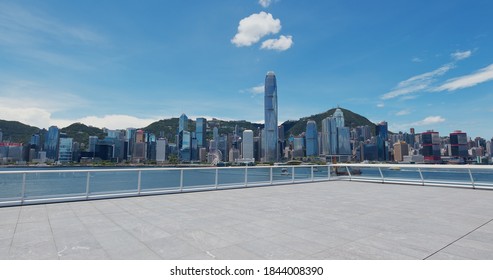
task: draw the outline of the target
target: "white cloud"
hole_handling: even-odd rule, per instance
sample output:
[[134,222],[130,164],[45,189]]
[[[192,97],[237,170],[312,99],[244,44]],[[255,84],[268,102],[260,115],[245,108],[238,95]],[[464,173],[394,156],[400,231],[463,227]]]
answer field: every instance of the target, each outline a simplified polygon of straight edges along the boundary
[[441,123],[445,121],[445,120],[443,117],[439,116],[429,116],[420,121],[415,122],[409,125],[410,126],[422,126],[434,124]]
[[264,92],[264,85],[260,85],[253,87],[249,89],[249,92],[255,94],[263,94]]
[[404,109],[404,110],[399,111],[394,115],[398,116],[402,116],[410,114],[412,112],[408,109]]
[[401,82],[391,91],[381,96],[381,98],[385,100],[394,98],[400,96],[409,94],[430,89],[431,84],[435,81],[435,78],[443,75],[447,72],[456,66],[452,63],[448,63],[433,71],[418,75]]
[[377,104],[378,109],[379,108],[381,108],[385,107],[385,104],[384,103],[381,103]]
[[262,7],[266,8],[274,1],[270,0],[259,0],[258,2]]
[[490,65],[477,71],[474,73],[467,75],[447,80],[444,84],[432,90],[437,92],[440,91],[452,91],[460,89],[474,86],[478,84],[493,80],[493,64]]
[[272,15],[263,11],[257,14],[253,14],[243,19],[239,22],[238,31],[237,33],[231,41],[235,45],[238,47],[249,46],[253,44],[258,42],[263,37],[270,34],[277,34],[281,29],[281,23],[279,19],[274,19]]
[[[69,120],[68,123],[64,120],[65,124],[62,126],[67,126],[74,122],[78,122],[97,127],[101,128],[105,127],[109,129],[123,129],[129,127],[133,127],[140,128],[145,127],[154,122],[160,119],[156,118],[138,118],[134,116],[124,115],[106,115],[101,117],[95,116],[89,116],[75,120]],[[61,119],[58,123],[62,123]]]
[[424,61],[422,59],[417,57],[413,57],[412,60],[412,62],[419,63]]
[[284,51],[288,49],[292,46],[293,43],[292,36],[287,36],[281,35],[279,39],[269,39],[263,42],[261,46],[261,49],[266,49],[273,50]]
[[456,60],[462,60],[471,56],[472,52],[469,50],[465,51],[457,51],[451,54],[451,57]]

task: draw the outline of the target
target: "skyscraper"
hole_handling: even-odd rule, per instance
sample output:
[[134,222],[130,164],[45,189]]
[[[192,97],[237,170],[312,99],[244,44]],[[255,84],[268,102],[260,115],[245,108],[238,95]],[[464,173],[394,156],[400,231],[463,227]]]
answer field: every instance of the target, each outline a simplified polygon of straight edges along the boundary
[[467,135],[465,132],[457,131],[452,132],[454,133],[450,133],[450,155],[453,157],[462,158],[466,159],[468,156]]
[[306,141],[306,155],[307,157],[314,156],[318,156],[318,135],[316,122],[312,120],[307,121],[306,130],[306,135],[305,133]]
[[254,161],[254,142],[253,131],[251,130],[245,130],[243,131],[242,148],[242,158],[246,160],[249,160]]
[[430,131],[426,131],[428,132],[424,132],[421,134],[422,140],[422,154],[424,157],[425,162],[430,163],[436,163],[441,161],[440,146],[440,139],[439,134],[438,132]]
[[182,114],[179,119],[179,128],[178,133],[184,130],[188,130],[188,117],[184,114]]
[[59,131],[58,127],[54,126],[50,126],[48,131],[46,135],[45,146],[44,148],[46,152],[46,157],[50,159],[55,160],[58,158],[58,153],[59,135]]
[[196,121],[196,128],[195,135],[197,140],[197,144],[198,150],[199,150],[206,147],[206,130],[207,122],[205,118],[197,118]]
[[271,162],[278,161],[278,116],[277,93],[277,85],[275,73],[271,71],[267,73],[265,80],[264,93],[265,93],[264,100],[265,123],[264,134],[265,139],[264,142],[263,150],[264,162]]

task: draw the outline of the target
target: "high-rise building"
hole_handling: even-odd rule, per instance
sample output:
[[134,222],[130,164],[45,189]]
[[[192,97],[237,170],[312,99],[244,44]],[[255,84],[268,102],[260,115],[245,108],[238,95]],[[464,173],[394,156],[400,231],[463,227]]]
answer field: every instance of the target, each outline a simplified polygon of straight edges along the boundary
[[316,122],[312,120],[307,121],[305,137],[306,139],[306,155],[307,157],[314,156],[318,156],[318,134]]
[[304,137],[298,136],[300,137],[294,137],[293,142],[293,152],[292,154],[293,158],[300,158],[304,157],[305,153],[304,154],[305,148],[305,141]]
[[167,140],[161,138],[156,140],[156,162],[161,163],[165,162],[166,160],[166,154],[167,144]]
[[409,150],[408,145],[406,142],[402,141],[397,143],[396,142],[393,146],[394,154],[394,161],[401,162],[404,160],[404,156],[408,156],[409,154]]
[[251,130],[245,130],[243,131],[242,148],[242,158],[245,160],[249,160],[254,161],[254,142],[253,131]]
[[3,142],[3,134],[1,128],[0,131],[0,143]]
[[265,80],[264,93],[264,108],[265,124],[263,134],[264,139],[262,147],[263,149],[263,160],[266,162],[273,162],[278,161],[278,115],[277,92],[277,83],[275,73],[271,71],[267,73]]
[[56,160],[58,157],[58,153],[59,135],[59,131],[58,127],[54,126],[50,126],[45,138],[45,145],[44,150],[45,148],[47,158],[52,160]]
[[337,150],[339,155],[350,155],[351,153],[350,132],[348,127],[338,127],[337,130]]
[[196,121],[196,127],[195,136],[197,140],[197,144],[198,150],[199,150],[206,147],[206,134],[207,120],[204,118],[197,118]]
[[60,138],[59,139],[59,146],[58,161],[61,163],[67,163],[72,161],[73,143],[73,139],[69,138],[62,134]]
[[468,150],[467,135],[465,132],[459,131],[455,131],[451,133],[450,134],[450,156],[454,157],[463,158],[467,158],[468,156]]
[[89,144],[88,151],[89,152],[95,153],[93,152],[95,152],[95,148],[98,141],[98,137],[96,136],[89,136],[89,141],[88,146]]
[[440,161],[441,161],[440,144],[440,140],[439,133],[437,132],[432,131],[429,131],[421,133],[422,145],[422,154],[424,157],[425,162],[432,163],[436,163]]
[[182,114],[179,119],[179,126],[178,133],[184,130],[188,130],[188,117],[184,114]]
[[378,155],[378,160],[381,161],[387,161],[389,160],[388,139],[388,126],[387,122],[383,121],[382,122],[376,125],[376,140]]
[[322,144],[322,154],[325,155],[330,155],[331,153],[330,144],[331,136],[330,138],[331,126],[331,121],[330,123],[331,118],[329,117],[328,117],[322,120],[322,134],[321,138]]
[[179,133],[179,144],[178,148],[179,148],[180,161],[190,162],[191,158],[191,139],[191,134],[189,131],[183,130]]

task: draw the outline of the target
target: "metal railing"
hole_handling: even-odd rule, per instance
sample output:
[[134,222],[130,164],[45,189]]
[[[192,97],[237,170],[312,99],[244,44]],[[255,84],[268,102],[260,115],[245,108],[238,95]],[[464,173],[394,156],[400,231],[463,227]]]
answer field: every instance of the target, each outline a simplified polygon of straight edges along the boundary
[[58,168],[18,170],[14,168],[6,171],[0,171],[0,206],[20,205],[110,198],[197,191],[249,187],[299,183],[317,181],[328,181],[331,177],[330,166],[300,165],[302,166],[207,167],[177,168],[112,168],[98,169],[94,168],[82,169]]
[[493,165],[440,165],[418,164],[334,164],[332,167],[337,177],[332,177],[341,180],[387,183],[410,184],[433,186],[464,187],[487,189],[493,189]]
[[111,168],[99,169],[95,168],[81,169],[59,168],[18,170],[14,169],[0,172],[0,206],[20,205],[110,198],[199,191],[312,182],[317,181],[335,181],[340,180],[421,185],[493,189],[493,166],[463,165],[376,164],[375,164],[335,164],[331,165],[270,166],[240,167],[203,167],[181,168]]

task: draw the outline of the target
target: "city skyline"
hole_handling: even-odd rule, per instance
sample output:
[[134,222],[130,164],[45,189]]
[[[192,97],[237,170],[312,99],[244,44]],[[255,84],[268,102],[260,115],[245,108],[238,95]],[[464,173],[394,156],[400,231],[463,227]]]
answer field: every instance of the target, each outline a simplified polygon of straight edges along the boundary
[[113,129],[144,126],[161,119],[178,116],[187,111],[192,119],[199,117],[263,122],[263,78],[266,71],[275,70],[280,82],[279,95],[279,122],[322,112],[339,105],[365,116],[375,123],[386,120],[390,131],[407,131],[412,127],[421,132],[432,129],[443,134],[458,130],[489,139],[493,136],[493,129],[486,118],[493,110],[493,61],[489,50],[493,49],[493,38],[488,27],[492,21],[488,13],[493,4],[487,1],[471,3],[464,1],[433,2],[417,1],[405,5],[388,1],[377,3],[347,3],[343,1],[316,1],[310,5],[285,1],[251,1],[206,2],[197,1],[192,9],[176,3],[148,2],[144,5],[122,2],[117,7],[112,3],[78,3],[22,1],[3,1],[0,6],[0,119],[20,121],[27,124],[47,128],[53,124],[63,128],[74,122]]

